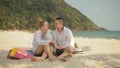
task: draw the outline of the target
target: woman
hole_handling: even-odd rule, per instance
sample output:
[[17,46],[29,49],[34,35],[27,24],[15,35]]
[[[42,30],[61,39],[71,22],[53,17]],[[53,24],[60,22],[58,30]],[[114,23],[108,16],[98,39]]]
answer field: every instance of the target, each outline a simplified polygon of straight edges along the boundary
[[53,54],[53,46],[49,44],[51,43],[52,44],[54,44],[53,40],[52,42],[52,36],[51,32],[48,28],[48,22],[42,19],[38,19],[39,26],[39,30],[36,31],[34,35],[33,42],[33,46],[32,50],[34,54],[35,55],[31,57],[31,60],[34,61],[41,61],[45,60],[46,56],[47,58],[47,55],[50,60],[54,60],[55,58],[55,56]]

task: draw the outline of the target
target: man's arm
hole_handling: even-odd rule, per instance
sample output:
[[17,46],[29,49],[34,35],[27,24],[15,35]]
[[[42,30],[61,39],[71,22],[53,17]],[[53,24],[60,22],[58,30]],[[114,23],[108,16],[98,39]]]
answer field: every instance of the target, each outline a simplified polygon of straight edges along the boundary
[[67,34],[65,38],[66,40],[64,46],[65,44],[65,47],[69,48],[67,47],[72,48],[74,47],[74,38],[71,30],[69,30],[65,33]]

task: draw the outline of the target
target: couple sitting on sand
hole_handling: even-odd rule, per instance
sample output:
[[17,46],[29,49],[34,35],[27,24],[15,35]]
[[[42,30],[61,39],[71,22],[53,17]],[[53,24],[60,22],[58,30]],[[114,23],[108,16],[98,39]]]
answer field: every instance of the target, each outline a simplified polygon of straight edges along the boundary
[[48,22],[44,20],[40,19],[38,19],[39,26],[39,30],[35,32],[33,42],[33,46],[32,50],[34,54],[35,55],[31,57],[31,60],[34,61],[42,61],[46,59],[47,57],[51,60],[60,59],[58,60],[66,61],[66,58],[65,57],[72,54],[75,48],[74,45],[74,38],[71,30],[63,25],[64,23],[64,21],[62,17],[58,17],[57,19],[56,17],[55,24],[54,22],[56,28],[55,30],[51,32],[48,28]]

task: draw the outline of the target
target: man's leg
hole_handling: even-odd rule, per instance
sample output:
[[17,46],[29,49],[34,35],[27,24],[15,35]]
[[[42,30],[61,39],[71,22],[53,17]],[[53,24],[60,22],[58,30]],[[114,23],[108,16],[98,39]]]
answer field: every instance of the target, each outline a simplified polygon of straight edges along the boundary
[[58,56],[58,59],[63,61],[67,61],[68,60],[64,57],[71,55],[72,55],[72,51],[74,51],[74,48],[70,48],[69,51],[67,47],[62,54]]
[[58,56],[58,59],[63,61],[67,61],[65,57],[69,55],[65,50],[61,55]]

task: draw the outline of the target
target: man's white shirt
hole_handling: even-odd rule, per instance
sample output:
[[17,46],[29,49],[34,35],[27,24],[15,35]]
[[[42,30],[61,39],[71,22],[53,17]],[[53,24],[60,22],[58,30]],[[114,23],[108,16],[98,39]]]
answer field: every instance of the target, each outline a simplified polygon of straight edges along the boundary
[[63,48],[70,47],[74,47],[74,38],[72,32],[69,28],[65,27],[64,27],[62,32],[60,34],[57,29],[52,32],[52,36],[54,41],[55,41],[55,47],[60,46],[58,45],[65,47]]

